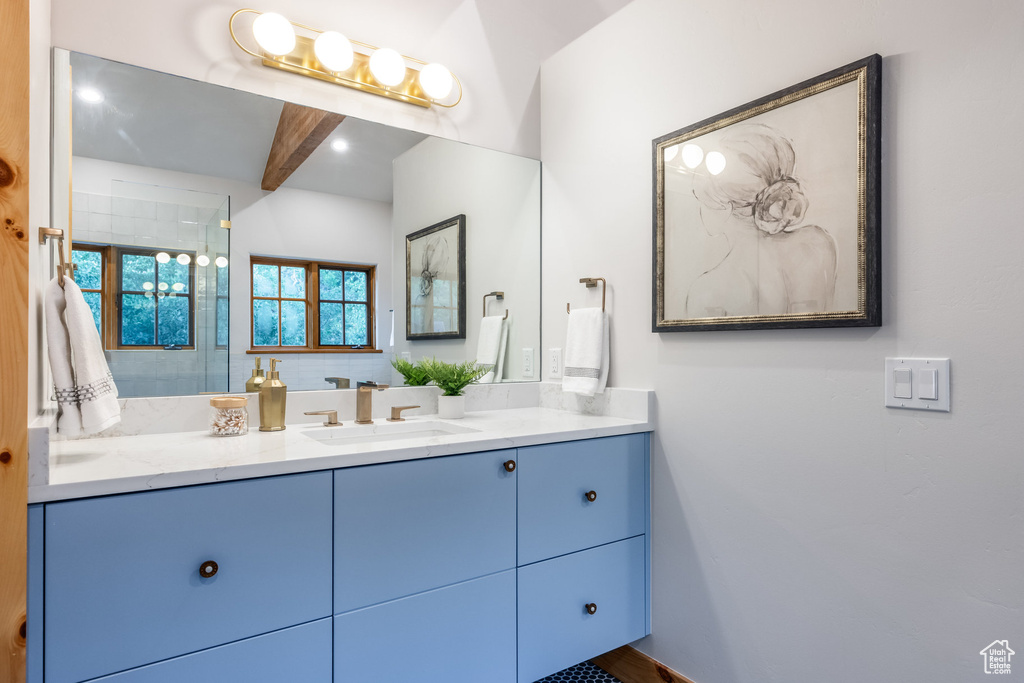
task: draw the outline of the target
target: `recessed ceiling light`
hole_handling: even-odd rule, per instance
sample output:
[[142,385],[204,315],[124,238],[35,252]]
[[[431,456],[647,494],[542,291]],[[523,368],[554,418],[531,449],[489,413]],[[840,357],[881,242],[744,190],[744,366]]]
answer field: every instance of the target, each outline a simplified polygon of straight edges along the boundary
[[334,151],[338,152],[342,152],[346,151],[349,147],[349,143],[345,139],[339,138],[335,138],[331,143],[331,147]]
[[88,103],[99,103],[104,101],[104,96],[102,92],[92,87],[82,87],[77,90],[80,99]]

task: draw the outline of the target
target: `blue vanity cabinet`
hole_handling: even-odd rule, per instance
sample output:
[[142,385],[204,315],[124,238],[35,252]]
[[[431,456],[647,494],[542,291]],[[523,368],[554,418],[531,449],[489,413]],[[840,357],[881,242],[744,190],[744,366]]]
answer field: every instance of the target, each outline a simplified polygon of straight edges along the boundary
[[46,683],[68,683],[86,680],[330,616],[331,612],[331,528],[332,482],[329,471],[52,503],[45,506],[44,653]]
[[331,655],[332,625],[330,617],[320,620],[179,657],[93,680],[97,683],[221,683],[228,682],[261,683],[280,683],[288,681],[307,683],[332,683],[332,664]]
[[335,472],[334,613],[340,613],[516,567],[516,468],[505,463],[515,462],[516,450],[503,450],[341,469]]
[[528,683],[648,635],[649,631],[649,437],[646,433],[553,444],[519,449],[518,486],[518,683]]
[[451,683],[515,683],[517,662],[516,633],[516,571],[512,569],[336,616],[334,628],[335,683],[404,683],[410,680]]

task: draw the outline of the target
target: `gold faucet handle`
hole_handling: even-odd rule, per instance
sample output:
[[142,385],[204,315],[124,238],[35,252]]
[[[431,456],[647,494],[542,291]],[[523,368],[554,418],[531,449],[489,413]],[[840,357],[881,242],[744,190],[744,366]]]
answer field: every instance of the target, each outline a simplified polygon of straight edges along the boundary
[[322,411],[316,411],[304,412],[305,415],[322,415],[327,416],[327,420],[322,424],[325,426],[341,426],[342,424],[337,419],[337,410],[324,410]]
[[401,416],[402,411],[410,409],[419,408],[419,405],[409,405],[405,406],[393,406],[391,409],[391,417],[386,420],[392,422],[404,421],[406,419]]
[[389,388],[389,384],[376,384],[373,388],[379,391],[382,391]]

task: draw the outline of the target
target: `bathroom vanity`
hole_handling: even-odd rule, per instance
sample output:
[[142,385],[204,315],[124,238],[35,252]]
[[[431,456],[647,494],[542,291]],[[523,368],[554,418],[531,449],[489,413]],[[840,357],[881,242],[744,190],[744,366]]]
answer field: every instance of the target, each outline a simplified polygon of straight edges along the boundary
[[[275,459],[262,452],[261,463],[169,473],[173,478],[133,476],[58,484],[37,489],[30,510],[30,627],[45,645],[30,650],[30,680],[57,683],[98,680],[125,683],[229,680],[382,683],[405,680],[528,683],[649,634],[649,425],[633,421],[530,409],[501,411],[489,431],[486,413],[466,422],[476,431],[364,445],[317,441],[295,428],[289,438],[324,449],[319,457],[298,457],[295,448]],[[122,448],[143,447],[146,437],[120,437]],[[498,429],[513,414],[517,429]]]

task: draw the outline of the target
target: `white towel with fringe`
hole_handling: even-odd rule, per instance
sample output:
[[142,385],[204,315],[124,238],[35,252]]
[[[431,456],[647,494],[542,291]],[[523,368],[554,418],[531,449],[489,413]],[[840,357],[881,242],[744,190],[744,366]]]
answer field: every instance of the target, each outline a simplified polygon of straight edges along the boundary
[[57,428],[59,434],[72,437],[97,433],[120,422],[120,407],[117,401],[117,390],[103,354],[102,344],[94,322],[92,312],[85,300],[80,289],[71,278],[65,278],[63,288],[55,277],[47,286],[44,306],[48,353],[59,410]]
[[609,365],[609,327],[607,314],[600,308],[571,309],[569,316],[565,352],[562,386],[563,391],[590,396],[603,392],[606,385]]
[[484,316],[481,321],[476,358],[477,364],[491,366],[490,370],[477,381],[482,384],[499,382],[502,376],[507,334],[506,322],[502,316]]

